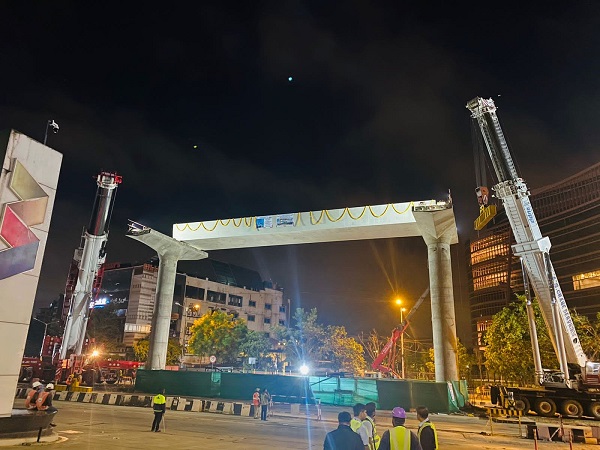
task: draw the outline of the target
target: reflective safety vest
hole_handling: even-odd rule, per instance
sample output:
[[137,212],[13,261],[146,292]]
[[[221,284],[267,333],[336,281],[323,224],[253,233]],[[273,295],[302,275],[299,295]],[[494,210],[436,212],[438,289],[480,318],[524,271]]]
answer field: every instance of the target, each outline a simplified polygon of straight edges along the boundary
[[350,423],[350,429],[351,427],[352,431],[357,432],[360,427],[361,425],[362,427],[362,421],[361,421],[357,419],[353,418]]
[[397,426],[389,430],[390,436],[390,450],[411,450],[411,434],[409,430],[402,426]]
[[418,430],[418,437],[420,441],[420,439],[422,430],[426,427],[430,427],[432,430],[434,435],[435,443],[435,449],[439,449],[438,441],[438,437],[436,429],[433,423],[427,421],[423,423],[423,424]]
[[37,399],[39,395],[39,391],[36,389],[32,389],[27,395],[25,402],[25,408],[33,410],[37,408],[36,403]]
[[41,411],[46,410],[48,409],[48,405],[44,405],[44,403],[50,392],[46,391],[39,393],[37,400],[36,401],[36,405],[37,409]]
[[381,437],[377,434],[376,427],[374,420],[371,417],[367,416],[368,417],[364,420],[368,420],[372,425],[373,433],[373,439],[374,445],[376,450],[379,448]]
[[164,412],[165,410],[165,406],[161,406],[166,404],[166,399],[163,394],[158,394],[153,398],[153,402],[154,406],[153,410],[157,412]]

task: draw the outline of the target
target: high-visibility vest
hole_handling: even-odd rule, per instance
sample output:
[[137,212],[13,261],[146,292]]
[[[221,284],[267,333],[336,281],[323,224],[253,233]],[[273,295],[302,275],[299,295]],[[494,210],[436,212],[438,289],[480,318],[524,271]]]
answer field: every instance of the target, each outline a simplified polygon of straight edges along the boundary
[[409,430],[402,426],[397,426],[389,430],[390,436],[390,450],[411,450],[411,434]]
[[41,411],[46,410],[48,409],[48,405],[44,405],[44,403],[49,394],[49,392],[48,391],[44,391],[39,394],[37,399],[36,401],[36,405],[37,409]]
[[[164,405],[166,402],[166,398],[161,394],[157,394],[153,399],[153,404],[156,405]],[[163,409],[161,408],[152,408],[157,412],[163,412]]]
[[418,437],[420,441],[420,439],[422,430],[426,427],[430,427],[432,428],[435,440],[435,449],[439,449],[438,441],[438,437],[436,429],[433,423],[427,421],[423,423],[423,424],[418,430]]
[[36,404],[37,398],[39,395],[39,393],[37,389],[32,389],[27,395],[25,402],[25,407],[28,409],[35,409],[37,408]]
[[373,440],[375,447],[376,450],[379,448],[381,437],[377,434],[376,427],[374,420],[371,417],[367,416],[368,417],[364,420],[368,420],[372,425],[373,435]]
[[357,419],[353,418],[350,423],[350,429],[351,427],[352,431],[357,432],[361,425],[362,425],[362,421],[361,421]]

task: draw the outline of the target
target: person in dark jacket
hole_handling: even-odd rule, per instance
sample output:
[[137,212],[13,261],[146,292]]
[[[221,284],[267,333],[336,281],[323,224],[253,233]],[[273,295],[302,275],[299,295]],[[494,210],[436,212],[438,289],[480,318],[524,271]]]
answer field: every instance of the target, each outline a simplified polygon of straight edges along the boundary
[[152,425],[151,431],[160,432],[160,425],[163,416],[166,410],[166,399],[164,395],[165,391],[164,389],[153,398],[153,405],[154,419]]
[[433,423],[430,422],[428,408],[424,406],[420,406],[416,409],[418,421],[419,419],[418,437],[423,450],[438,450],[438,438],[436,429]]
[[338,419],[339,424],[337,429],[327,433],[323,446],[324,450],[364,450],[363,443],[359,435],[350,429],[350,423],[352,418],[349,412],[339,412]]

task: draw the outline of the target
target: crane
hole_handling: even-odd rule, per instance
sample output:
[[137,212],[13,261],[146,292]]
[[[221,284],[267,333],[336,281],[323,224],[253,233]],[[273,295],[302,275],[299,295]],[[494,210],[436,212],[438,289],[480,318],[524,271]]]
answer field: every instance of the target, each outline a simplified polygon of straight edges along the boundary
[[388,366],[382,364],[389,354],[393,347],[403,334],[407,328],[412,317],[429,293],[429,286],[423,293],[400,324],[392,330],[392,335],[381,351],[372,363],[372,369],[377,370],[384,373],[388,373],[392,372],[396,377],[397,375],[390,366],[392,362],[388,363]]
[[[535,400],[537,413],[553,416],[556,411],[556,399],[561,400],[563,412],[569,415],[581,415],[583,402],[594,417],[600,418],[600,398],[594,393],[600,385],[600,363],[589,361],[581,346],[580,341],[550,258],[551,243],[549,238],[542,235],[529,197],[530,193],[525,181],[519,176],[497,116],[494,100],[477,97],[467,103],[466,107],[478,125],[490,158],[498,183],[492,188],[504,207],[516,242],[512,247],[514,254],[520,258],[523,271],[529,327],[532,344],[536,379],[539,385],[549,388],[546,396],[528,396],[525,391],[515,392],[528,402],[524,406],[528,411],[531,400]],[[543,369],[534,318],[530,288],[534,291],[558,361],[559,371]],[[573,400],[573,392],[582,393]]]

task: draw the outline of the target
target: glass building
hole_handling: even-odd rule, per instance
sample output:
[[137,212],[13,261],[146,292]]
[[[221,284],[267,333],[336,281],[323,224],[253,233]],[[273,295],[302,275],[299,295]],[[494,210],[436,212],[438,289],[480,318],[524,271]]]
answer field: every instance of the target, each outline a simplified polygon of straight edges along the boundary
[[[600,162],[585,170],[554,184],[532,191],[531,198],[534,211],[543,235],[550,238],[552,245],[550,256],[564,294],[570,309],[575,309],[577,313],[591,317],[600,311]],[[499,207],[498,215],[488,226],[468,242],[469,292],[472,330],[475,345],[483,347],[482,337],[493,315],[515,299],[515,294],[523,293],[523,281],[519,258],[512,254],[511,245],[515,243],[509,223],[503,208]]]

